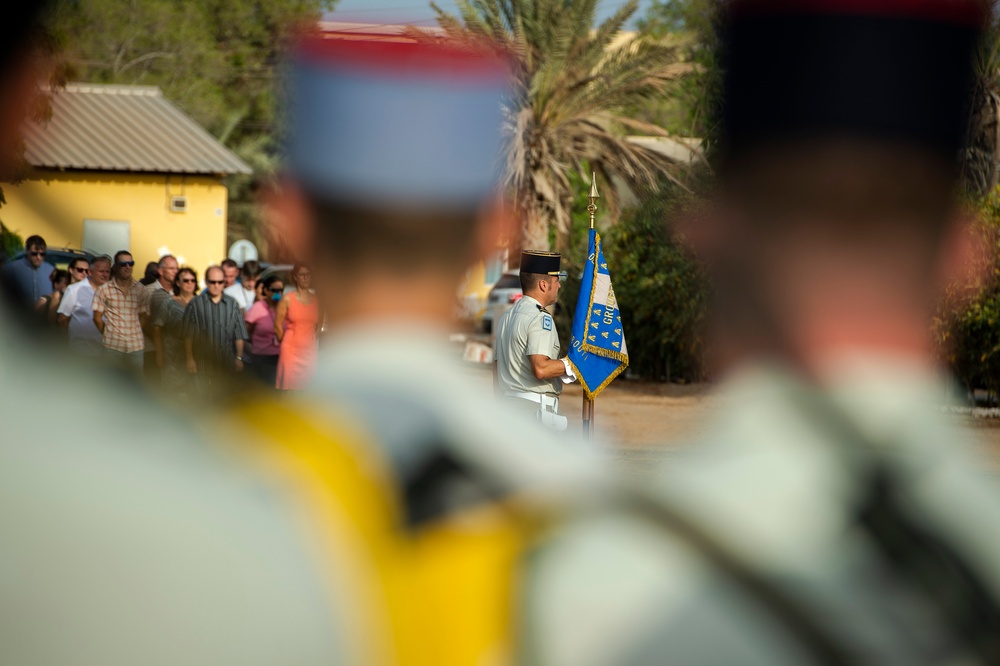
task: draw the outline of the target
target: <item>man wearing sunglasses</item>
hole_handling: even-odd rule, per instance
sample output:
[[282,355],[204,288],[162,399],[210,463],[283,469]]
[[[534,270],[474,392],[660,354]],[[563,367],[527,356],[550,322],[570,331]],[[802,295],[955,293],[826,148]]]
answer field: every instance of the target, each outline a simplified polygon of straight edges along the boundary
[[41,297],[52,293],[52,285],[49,278],[55,267],[45,260],[47,245],[42,236],[34,235],[28,238],[25,244],[25,255],[3,267],[2,278],[20,304],[28,305],[36,303]]
[[76,257],[69,262],[68,267],[68,271],[70,280],[69,285],[71,286],[86,279],[90,273],[90,261],[85,257]]
[[191,301],[185,310],[183,320],[183,332],[187,372],[195,376],[195,386],[199,395],[206,396],[222,391],[222,381],[231,371],[243,371],[245,342],[248,338],[243,313],[235,299],[223,293],[226,281],[224,269],[219,266],[211,266],[205,272],[206,290]]
[[149,313],[149,295],[144,287],[132,277],[135,262],[129,251],[121,250],[115,253],[111,271],[112,279],[96,290],[92,306],[94,323],[102,334],[103,354],[138,372],[142,371],[144,346],[143,329]]
[[84,259],[74,261],[70,268],[70,272],[82,275],[82,279],[69,286],[63,296],[57,312],[57,320],[60,326],[67,331],[69,339],[69,347],[73,352],[90,357],[99,356],[103,347],[102,334],[97,328],[93,316],[93,301],[96,291],[110,279],[111,258],[106,255],[102,255],[89,262]]

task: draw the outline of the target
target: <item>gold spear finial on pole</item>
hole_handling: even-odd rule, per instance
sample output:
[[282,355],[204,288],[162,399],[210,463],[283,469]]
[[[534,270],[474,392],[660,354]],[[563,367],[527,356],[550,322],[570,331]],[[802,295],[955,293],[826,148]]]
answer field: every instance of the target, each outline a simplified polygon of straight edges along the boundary
[[597,189],[596,180],[596,173],[592,172],[592,178],[590,192],[588,196],[589,204],[587,208],[590,215],[590,228],[593,229],[595,222],[595,215],[597,208],[596,201],[600,196]]

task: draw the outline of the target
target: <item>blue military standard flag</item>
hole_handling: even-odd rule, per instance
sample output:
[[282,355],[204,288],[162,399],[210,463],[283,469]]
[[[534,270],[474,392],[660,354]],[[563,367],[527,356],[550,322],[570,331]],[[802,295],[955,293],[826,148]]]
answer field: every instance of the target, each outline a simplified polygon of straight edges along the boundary
[[588,259],[586,263],[572,326],[568,358],[588,398],[593,399],[617,377],[628,365],[628,356],[620,312],[602,249],[599,235],[592,228],[589,233]]

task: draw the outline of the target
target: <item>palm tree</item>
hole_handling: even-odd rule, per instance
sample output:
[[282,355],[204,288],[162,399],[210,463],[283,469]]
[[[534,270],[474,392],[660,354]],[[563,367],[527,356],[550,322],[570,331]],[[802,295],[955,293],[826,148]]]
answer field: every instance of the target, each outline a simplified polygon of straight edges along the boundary
[[[679,49],[661,40],[639,37],[629,39],[622,29],[638,7],[638,0],[631,0],[598,27],[593,29],[597,0],[457,0],[459,16],[450,15],[432,3],[446,37],[462,42],[497,44],[513,56],[515,89],[506,107],[511,142],[506,156],[505,179],[520,214],[522,247],[541,249],[550,247],[550,228],[555,227],[557,246],[562,250],[570,231],[570,208],[574,197],[569,176],[574,168],[589,181],[591,170],[606,184],[615,175],[632,186],[655,188],[663,176],[678,182],[679,167],[658,151],[626,140],[626,130],[661,136],[668,134],[662,127],[630,117],[629,112],[666,93],[691,66],[679,59]],[[613,216],[618,213],[613,188],[604,186],[602,193]]]
[[990,193],[998,185],[998,168],[1000,164],[1000,25],[993,21],[976,56],[975,65],[975,79],[971,102],[972,113],[970,119],[968,143],[962,156],[962,176],[967,193],[974,198],[980,198]]
[[259,188],[272,182],[278,172],[279,159],[272,135],[268,133],[249,133],[239,136],[236,131],[249,115],[249,109],[245,107],[231,112],[217,139],[231,150],[253,170],[251,174],[234,174],[227,177],[226,182],[229,194],[228,211],[228,232],[227,245],[240,238],[248,238],[260,249],[262,256],[270,256],[268,228],[264,225],[264,215],[257,196]]

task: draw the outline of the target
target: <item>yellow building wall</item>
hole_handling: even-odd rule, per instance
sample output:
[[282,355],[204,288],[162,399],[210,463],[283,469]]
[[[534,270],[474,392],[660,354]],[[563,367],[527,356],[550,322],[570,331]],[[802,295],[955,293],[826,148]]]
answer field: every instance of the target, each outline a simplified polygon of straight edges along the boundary
[[[0,209],[0,217],[6,226],[25,238],[34,234],[42,235],[49,247],[83,248],[84,220],[128,221],[130,240],[128,249],[136,261],[135,276],[141,278],[146,262],[157,260],[164,249],[179,258],[181,264],[194,267],[203,280],[205,267],[217,263],[226,256],[227,190],[218,177],[116,173],[112,172],[73,172],[43,171],[18,185],[3,184],[3,191],[8,203]],[[187,211],[182,213],[170,211],[170,196],[187,196]]]

